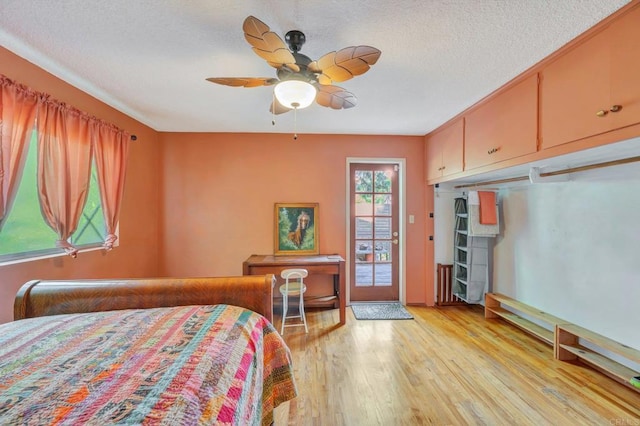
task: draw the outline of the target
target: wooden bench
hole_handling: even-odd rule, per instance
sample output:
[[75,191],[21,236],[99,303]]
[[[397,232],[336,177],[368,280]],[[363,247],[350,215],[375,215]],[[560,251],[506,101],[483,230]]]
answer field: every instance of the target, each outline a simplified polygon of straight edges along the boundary
[[[566,323],[566,321],[518,301],[510,297],[497,293],[485,293],[485,318],[489,319],[494,318],[501,318],[548,344],[553,346],[555,341],[554,336],[554,332],[556,324]],[[549,325],[548,329],[515,313],[503,308],[502,306],[507,306]]]
[[640,365],[640,351],[627,346],[574,324],[556,324],[554,352],[556,360],[569,361],[579,360],[617,381],[639,391],[640,389],[631,385],[631,378],[640,375],[639,373],[593,350],[580,345],[580,340],[588,342],[604,350],[618,355]]

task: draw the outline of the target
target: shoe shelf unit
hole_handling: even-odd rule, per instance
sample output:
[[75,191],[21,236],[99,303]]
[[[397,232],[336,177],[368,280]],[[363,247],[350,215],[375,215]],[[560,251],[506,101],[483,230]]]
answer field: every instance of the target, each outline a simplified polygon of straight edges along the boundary
[[639,392],[640,388],[634,385],[634,377],[639,377],[640,373],[604,354],[614,354],[618,357],[640,365],[640,351],[535,308],[510,297],[497,293],[486,293],[485,298],[485,319],[501,319],[506,321],[553,347],[555,358],[562,361],[579,361],[597,370],[615,380]]
[[556,324],[555,336],[556,341],[554,348],[555,358],[564,361],[580,361],[621,383],[630,386],[640,392],[639,388],[631,386],[632,378],[640,375],[639,373],[599,353],[580,344],[583,341],[602,349],[609,353],[613,353],[621,357],[640,365],[640,351],[639,351],[579,326],[572,324]]
[[[504,295],[497,293],[487,293],[485,296],[485,318],[489,319],[494,318],[500,318],[512,324],[548,344],[554,346],[554,329],[557,324],[566,323],[566,321]],[[543,323],[550,328],[547,328],[522,316],[504,308],[503,306],[508,306],[530,318],[534,318],[539,322]]]

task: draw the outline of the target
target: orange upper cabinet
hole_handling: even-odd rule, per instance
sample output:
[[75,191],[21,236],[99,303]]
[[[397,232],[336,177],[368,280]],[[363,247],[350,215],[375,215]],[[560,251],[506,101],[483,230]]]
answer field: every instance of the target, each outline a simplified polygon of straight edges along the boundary
[[437,180],[439,178],[463,171],[463,140],[464,136],[463,119],[458,120],[447,126],[431,134],[426,137],[426,173],[427,181]]
[[640,122],[640,7],[636,7],[599,33],[569,51],[543,69],[541,75],[541,149],[546,148],[588,137]]
[[538,102],[538,75],[534,74],[512,87],[492,98],[465,116],[465,141],[464,148],[465,170],[469,170],[482,166],[536,152],[537,148]]
[[605,34],[611,42],[612,47],[611,54],[611,85],[610,112],[618,104],[620,108],[617,112],[608,114],[612,120],[614,129],[638,123],[640,122],[640,7],[636,7],[608,29]]

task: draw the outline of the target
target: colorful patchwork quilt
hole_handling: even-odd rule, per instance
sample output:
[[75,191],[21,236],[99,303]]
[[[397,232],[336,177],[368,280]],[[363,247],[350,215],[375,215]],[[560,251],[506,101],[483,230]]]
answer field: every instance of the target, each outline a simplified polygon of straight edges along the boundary
[[39,317],[0,325],[0,424],[40,425],[55,424],[65,425],[148,424],[184,425],[208,424],[249,425],[270,424],[273,420],[273,410],[278,404],[296,397],[290,351],[269,321],[252,311],[229,305],[216,305],[128,310]]

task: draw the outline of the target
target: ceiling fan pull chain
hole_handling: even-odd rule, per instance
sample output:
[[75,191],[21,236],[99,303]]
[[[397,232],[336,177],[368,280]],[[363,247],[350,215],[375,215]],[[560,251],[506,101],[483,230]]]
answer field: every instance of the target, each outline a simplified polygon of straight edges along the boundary
[[294,106],[294,135],[293,139],[296,140],[297,140],[298,137],[297,132],[297,106]]
[[271,110],[272,114],[272,126],[275,126],[275,92],[272,91],[272,106]]

